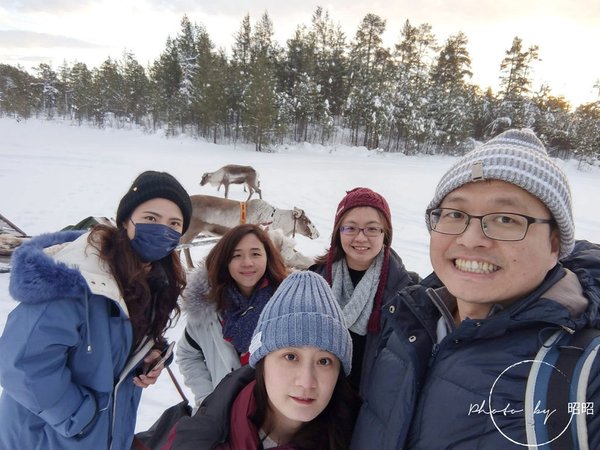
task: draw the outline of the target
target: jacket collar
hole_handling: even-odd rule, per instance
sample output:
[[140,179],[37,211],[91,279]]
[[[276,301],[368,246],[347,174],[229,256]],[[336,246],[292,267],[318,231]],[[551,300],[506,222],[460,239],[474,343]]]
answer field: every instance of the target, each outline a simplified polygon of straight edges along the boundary
[[[589,300],[585,297],[579,280],[574,273],[557,264],[548,274],[540,286],[524,298],[506,307],[498,304],[493,306],[487,318],[496,321],[504,322],[504,329],[523,326],[523,324],[542,321],[551,324],[575,330],[590,325],[586,319],[586,312],[590,304]],[[436,289],[430,288],[425,291],[432,303],[446,322],[449,329],[453,331],[456,327],[453,321],[453,312],[456,307],[456,300],[444,286]]]
[[63,263],[78,270],[85,281],[91,293],[107,297],[117,301],[126,314],[128,313],[127,307],[117,283],[106,264],[99,256],[99,250],[87,242],[89,232],[82,235],[74,241],[61,249],[54,255],[54,259],[59,263]]
[[205,267],[202,263],[195,271],[188,275],[187,285],[182,295],[182,310],[187,316],[188,322],[201,322],[206,319],[208,313],[215,310],[215,303],[207,299],[207,295],[209,291],[208,275]]
[[96,249],[88,244],[87,239],[89,233],[83,233],[79,231],[67,231],[50,234],[45,234],[35,238],[18,248],[13,255],[11,276],[9,289],[12,296],[18,301],[25,303],[35,303],[49,301],[61,297],[71,297],[78,298],[89,292],[110,298],[118,302],[126,313],[127,309],[117,284],[104,263],[99,257]]

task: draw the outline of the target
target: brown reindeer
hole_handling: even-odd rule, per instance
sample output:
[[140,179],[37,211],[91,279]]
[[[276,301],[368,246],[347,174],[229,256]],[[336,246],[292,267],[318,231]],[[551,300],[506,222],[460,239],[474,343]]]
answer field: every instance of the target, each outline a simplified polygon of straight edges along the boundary
[[201,187],[209,183],[214,186],[219,190],[221,186],[225,187],[224,197],[228,199],[229,184],[244,184],[244,192],[248,186],[249,195],[247,201],[256,191],[262,200],[262,193],[260,188],[260,184],[256,170],[250,166],[246,166],[230,164],[222,167],[214,172],[203,173],[200,183]]
[[[261,224],[270,229],[280,229],[285,236],[293,236],[297,233],[312,239],[318,238],[319,234],[317,230],[303,210],[295,207],[290,210],[276,208],[265,201],[259,199],[255,199],[244,202],[240,202],[213,196],[199,195],[191,195],[190,199],[192,204],[192,215],[189,227],[185,234],[181,237],[180,244],[190,244],[201,232],[221,236],[231,228],[241,223]],[[184,246],[184,252],[188,266],[193,268],[189,246]]]

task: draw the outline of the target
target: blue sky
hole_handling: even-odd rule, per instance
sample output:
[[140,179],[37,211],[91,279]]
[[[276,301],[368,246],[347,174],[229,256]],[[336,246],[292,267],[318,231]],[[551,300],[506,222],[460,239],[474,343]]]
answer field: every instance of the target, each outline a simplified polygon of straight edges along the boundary
[[408,19],[413,26],[428,22],[441,45],[449,36],[462,31],[467,35],[475,82],[484,88],[497,88],[500,63],[515,36],[522,37],[525,47],[538,44],[542,61],[535,64],[535,88],[544,83],[550,85],[554,95],[565,95],[574,105],[598,99],[598,89],[592,88],[600,76],[600,59],[596,56],[600,33],[600,2],[596,0],[406,0],[369,1],[343,0],[318,1],[306,0],[254,0],[250,1],[232,0],[69,0],[2,0],[0,7],[0,62],[30,69],[42,62],[49,63],[56,68],[65,60],[70,63],[79,61],[95,67],[108,58],[119,59],[125,50],[133,52],[142,66],[154,61],[165,47],[166,38],[179,34],[181,17],[186,13],[193,23],[205,26],[215,45],[229,51],[233,38],[245,14],[249,13],[253,24],[266,10],[274,23],[275,39],[284,46],[298,25],[310,24],[311,15],[319,4],[328,11],[333,21],[341,26],[350,41],[363,17],[373,12],[386,20],[385,45],[391,47],[398,41],[403,24]]

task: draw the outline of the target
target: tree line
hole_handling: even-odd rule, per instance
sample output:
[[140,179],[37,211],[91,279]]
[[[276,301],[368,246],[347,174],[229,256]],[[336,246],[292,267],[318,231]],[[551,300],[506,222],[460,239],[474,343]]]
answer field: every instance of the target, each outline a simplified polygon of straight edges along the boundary
[[49,64],[40,64],[33,75],[18,67],[0,64],[0,114],[21,117],[62,117],[99,126],[141,126],[149,130],[163,130],[168,137],[183,133],[218,143],[241,142],[254,143],[259,152],[271,145],[291,141],[327,144],[343,143],[391,152],[459,154],[471,148],[474,141],[485,140],[510,127],[528,127],[533,129],[555,155],[590,160],[600,158],[600,81],[594,86],[599,92],[598,100],[573,108],[565,98],[553,96],[548,85],[533,93],[532,81],[535,62],[539,60],[539,48],[534,45],[527,47],[517,35],[506,51],[499,68],[499,90],[495,93],[489,88],[485,91],[470,81],[472,74],[467,36],[460,31],[439,45],[430,24],[413,25],[407,20],[402,27],[399,40],[392,48],[384,47],[382,38],[387,22],[376,14],[366,14],[350,42],[322,7],[317,7],[309,25],[298,26],[284,48],[273,40],[273,24],[267,12],[253,25],[249,15],[245,15],[235,35],[230,57],[221,49],[216,49],[204,26],[191,23],[187,16],[182,17],[179,35],[169,38],[158,58],[146,68],[140,65],[132,53],[125,52],[120,60],[109,58],[98,67],[90,69],[84,63],[64,64],[55,71]]

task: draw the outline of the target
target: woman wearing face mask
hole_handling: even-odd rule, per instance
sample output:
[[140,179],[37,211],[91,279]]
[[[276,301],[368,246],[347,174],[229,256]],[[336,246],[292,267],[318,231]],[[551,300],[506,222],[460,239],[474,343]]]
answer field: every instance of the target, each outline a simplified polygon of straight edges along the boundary
[[13,255],[9,292],[19,303],[9,316],[0,342],[0,379],[3,389],[0,406],[0,449],[129,449],[134,434],[136,413],[142,389],[156,382],[163,365],[153,368],[166,344],[163,334],[170,323],[172,313],[178,313],[177,299],[185,285],[185,273],[174,250],[189,224],[192,209],[188,194],[178,181],[167,173],[148,171],[138,176],[119,204],[116,217],[117,227],[98,225],[88,232],[71,231],[42,235],[21,246]]
[[262,309],[288,273],[280,252],[276,249],[265,231],[253,224],[243,224],[233,228],[225,234],[211,250],[205,260],[204,265],[190,276],[189,283],[183,294],[183,309],[187,317],[187,324],[183,335],[177,344],[176,359],[185,381],[194,394],[197,408],[205,397],[209,394],[224,376],[248,362],[249,355],[248,350],[252,334]]
[[269,449],[342,450],[348,447],[360,400],[346,380],[346,375],[350,373],[352,357],[352,342],[341,311],[324,279],[313,272],[295,272],[284,280],[262,312],[252,338],[250,349],[250,364],[225,377],[192,418],[183,418],[171,433],[166,448],[177,450],[252,450]]
[[353,370],[349,378],[351,384],[362,396],[365,383],[360,380],[368,380],[380,338],[381,322],[380,310],[396,293],[419,279],[418,274],[407,271],[399,255],[391,248],[392,238],[392,226],[390,209],[385,197],[368,188],[359,187],[348,191],[340,202],[336,211],[330,247],[326,254],[316,259],[316,263],[310,269],[324,276],[331,286],[335,297],[341,307],[353,341]]

